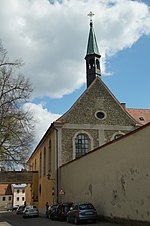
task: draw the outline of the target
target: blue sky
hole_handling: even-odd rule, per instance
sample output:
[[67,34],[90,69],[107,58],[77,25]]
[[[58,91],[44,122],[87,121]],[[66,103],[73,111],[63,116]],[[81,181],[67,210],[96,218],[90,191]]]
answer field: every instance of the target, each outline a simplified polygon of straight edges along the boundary
[[24,60],[25,64],[22,70],[25,76],[29,77],[34,89],[32,99],[23,107],[30,107],[34,114],[36,121],[36,142],[37,144],[51,123],[68,110],[86,88],[85,58],[89,28],[89,19],[87,15],[91,10],[95,14],[93,18],[94,27],[101,56],[102,79],[111,91],[120,102],[125,102],[128,108],[150,108],[150,93],[149,89],[150,79],[149,55],[150,51],[150,0],[135,1],[129,0],[103,0],[99,1],[87,0],[78,0],[78,6],[75,0],[50,1],[46,0],[26,0],[22,1],[18,0],[6,0],[0,2],[0,21],[1,33],[0,38],[4,46],[8,51],[9,57],[13,59],[20,58]]
[[[109,59],[109,62],[107,62],[107,70],[111,72],[111,75],[109,76],[102,75],[102,79],[111,91],[120,102],[125,102],[128,108],[135,108],[150,109],[150,59],[149,61],[150,55],[150,36],[144,35],[130,48],[120,51],[115,55]],[[86,82],[80,88],[76,90],[72,93],[68,95],[65,95],[61,98],[51,99],[53,98],[42,98],[40,101],[46,102],[48,110],[54,113],[58,114],[62,114],[67,111],[86,89]],[[39,99],[34,99],[34,102],[39,103]],[[83,61],[85,64],[84,56]],[[85,50],[86,48],[86,42],[85,44]]]

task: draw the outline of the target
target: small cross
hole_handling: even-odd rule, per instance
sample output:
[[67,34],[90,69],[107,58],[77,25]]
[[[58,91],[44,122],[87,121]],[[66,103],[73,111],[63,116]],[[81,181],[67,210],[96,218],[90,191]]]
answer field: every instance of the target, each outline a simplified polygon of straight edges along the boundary
[[90,17],[90,22],[92,22],[92,17],[96,14],[92,13],[92,12],[91,10],[89,14],[88,12],[88,16]]

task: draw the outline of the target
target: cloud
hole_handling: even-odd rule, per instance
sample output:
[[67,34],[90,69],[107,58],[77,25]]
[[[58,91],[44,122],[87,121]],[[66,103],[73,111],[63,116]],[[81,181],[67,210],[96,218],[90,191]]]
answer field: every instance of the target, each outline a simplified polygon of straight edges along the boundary
[[[70,93],[82,86],[85,81],[85,62],[84,58],[86,53],[88,35],[89,31],[89,19],[86,15],[92,10],[95,15],[93,19],[95,31],[100,52],[102,56],[101,61],[102,74],[108,74],[112,72],[107,71],[106,64],[111,56],[126,48],[130,48],[142,35],[150,35],[150,12],[148,6],[141,1],[123,0],[103,0],[99,1],[87,0],[25,0],[6,0],[0,2],[0,15],[1,39],[4,46],[8,51],[9,56],[13,59],[20,58],[24,59],[25,65],[23,68],[23,73],[30,78],[34,88],[33,97],[40,98],[47,96],[53,98],[60,98],[66,94]],[[36,137],[35,144],[37,144],[48,128],[50,124],[60,116],[48,111],[43,104],[28,103],[23,107],[29,107],[33,110],[36,121]]]
[[72,92],[80,87],[85,81],[85,63],[84,59],[86,52],[87,39],[89,30],[89,20],[87,17],[87,13],[92,10],[95,14],[93,19],[94,23],[94,27],[101,55],[102,55],[101,65],[103,74],[108,73],[105,64],[108,59],[119,51],[132,46],[141,36],[150,34],[150,12],[148,6],[140,1],[122,0],[92,1],[94,0],[78,0],[78,5],[76,0],[53,1],[43,0],[6,0],[0,2],[0,16],[1,38],[4,45],[7,49],[11,58],[23,58],[25,65],[23,69],[25,75],[29,77],[33,85],[34,89],[33,96],[38,97],[48,96],[54,98],[61,97]]
[[26,103],[25,105],[24,103],[23,109],[28,110],[30,110],[33,114],[35,122],[35,141],[33,145],[34,148],[39,142],[49,127],[51,123],[55,121],[55,120],[61,116],[61,115],[48,112],[48,111],[44,106],[43,104]]

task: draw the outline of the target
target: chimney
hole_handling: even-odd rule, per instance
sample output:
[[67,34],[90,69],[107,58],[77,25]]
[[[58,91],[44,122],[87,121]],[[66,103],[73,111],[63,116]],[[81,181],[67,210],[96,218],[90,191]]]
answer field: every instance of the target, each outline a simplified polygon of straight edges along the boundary
[[121,105],[125,110],[126,108],[126,103],[121,103]]

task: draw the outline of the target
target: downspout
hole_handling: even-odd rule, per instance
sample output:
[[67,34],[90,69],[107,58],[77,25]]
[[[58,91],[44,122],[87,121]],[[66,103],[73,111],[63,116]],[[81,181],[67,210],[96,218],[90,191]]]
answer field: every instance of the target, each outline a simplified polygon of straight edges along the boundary
[[56,132],[56,169],[57,167],[56,172],[56,203],[59,203],[58,196],[58,194],[59,190],[58,192],[59,187],[59,183],[58,182],[59,178],[58,169],[58,129],[54,128]]

